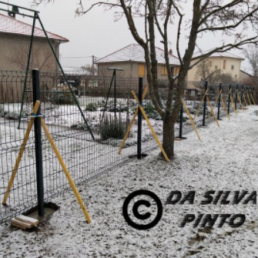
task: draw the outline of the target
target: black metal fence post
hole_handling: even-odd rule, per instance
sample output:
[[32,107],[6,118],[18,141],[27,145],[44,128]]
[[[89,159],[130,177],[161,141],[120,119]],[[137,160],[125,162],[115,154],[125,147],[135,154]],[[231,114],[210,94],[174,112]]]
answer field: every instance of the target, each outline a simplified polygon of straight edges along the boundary
[[205,121],[206,113],[207,99],[206,92],[208,88],[208,83],[206,80],[205,85],[204,92],[205,96],[204,96],[203,111],[203,121],[202,126],[205,126]]
[[[139,108],[138,113],[138,127],[137,144],[137,158],[140,159],[141,159],[141,149],[142,133],[142,114]],[[143,85],[143,79],[141,76],[139,79],[139,80],[138,98],[139,98],[140,105],[142,105],[142,101]]]
[[[240,100],[241,98],[241,103],[243,103],[243,91],[244,85],[242,85],[241,91],[241,95]],[[243,107],[243,104],[242,105]]]
[[116,122],[117,117],[116,119],[117,105],[117,97],[116,94],[117,96],[116,91],[117,89],[116,88],[117,84],[116,86],[116,70],[114,70],[114,108],[115,120],[115,124]]
[[183,104],[181,104],[180,117],[180,121],[179,134],[179,138],[182,139],[183,129]]
[[217,118],[219,121],[220,117],[220,110],[221,102],[221,98],[222,90],[221,92],[222,88],[222,84],[220,82],[219,88],[219,92],[218,103],[218,107]]
[[251,105],[253,105],[254,104],[251,97],[251,90],[249,86],[248,91],[248,92],[250,100]]
[[[252,92],[253,100],[256,102],[255,98],[256,99],[255,89],[256,88],[252,87]],[[255,106],[255,103],[254,104]]]
[[[40,117],[36,117],[34,121],[35,142],[36,167],[37,185],[38,208],[38,215],[40,216],[44,216],[44,192],[43,173],[42,152],[41,131],[41,126]],[[36,100],[40,100],[40,89],[39,72],[37,69],[33,69],[32,71],[33,87],[33,102],[35,106]],[[40,113],[40,106],[38,110],[37,115],[41,114]]]
[[230,112],[230,104],[231,90],[231,83],[229,86],[228,99],[228,115]]
[[238,83],[236,87],[235,98],[235,108],[237,111],[237,102],[238,88]]

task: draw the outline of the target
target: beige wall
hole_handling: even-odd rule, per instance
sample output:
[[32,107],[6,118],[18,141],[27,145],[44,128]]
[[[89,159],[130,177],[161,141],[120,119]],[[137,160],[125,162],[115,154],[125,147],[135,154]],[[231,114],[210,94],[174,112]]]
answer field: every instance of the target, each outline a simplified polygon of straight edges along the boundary
[[[109,67],[113,67],[120,68],[124,70],[123,72],[117,72],[118,76],[129,77],[134,78],[138,78],[139,76],[139,64],[141,63],[129,62],[119,62],[115,63],[104,63],[98,64],[98,74],[100,75],[104,75],[109,76],[107,75],[112,75],[112,71],[108,71],[107,68]],[[159,64],[158,67],[158,79],[161,80],[168,80],[167,75],[162,75],[162,65]],[[146,66],[145,68],[145,79],[146,77]]]
[[[230,73],[235,80],[238,81],[239,81],[240,76],[240,72],[241,60],[239,59],[230,58],[226,57],[209,57],[208,60],[212,62],[212,68],[213,66],[214,70],[216,65],[219,70],[220,68],[223,73]],[[188,75],[188,82],[195,81],[199,81],[202,79],[200,78],[196,78],[197,67],[196,65],[193,69],[189,70]],[[223,60],[226,60],[226,69],[223,68]],[[234,65],[234,70],[231,69],[231,66]]]
[[[19,73],[5,72],[3,71],[25,71],[27,64],[28,52],[30,41],[30,37],[26,36],[5,34],[6,33],[0,33],[0,102],[20,102],[22,97],[22,91],[23,87],[24,77],[23,73]],[[53,54],[51,51],[46,39],[34,38],[33,46],[34,45],[31,67],[29,68],[39,68],[41,67],[40,71],[47,72],[51,72],[56,73],[59,69],[56,62]],[[52,42],[57,55],[59,56],[59,42]]]
[[[26,70],[27,59],[28,55],[28,51],[30,43],[30,37],[26,36],[0,33],[0,70],[12,70],[17,71]],[[39,66],[30,68],[40,68],[41,66],[41,71],[55,72],[59,70],[57,70],[57,64],[48,44],[46,39],[34,37],[33,46],[32,66]],[[59,57],[59,42],[51,42],[53,45],[56,53]]]

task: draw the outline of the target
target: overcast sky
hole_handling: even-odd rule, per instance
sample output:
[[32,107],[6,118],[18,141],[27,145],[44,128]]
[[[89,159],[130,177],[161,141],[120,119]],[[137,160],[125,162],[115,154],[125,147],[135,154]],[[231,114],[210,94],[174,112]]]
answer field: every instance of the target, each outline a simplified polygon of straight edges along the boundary
[[[113,11],[106,11],[101,7],[96,7],[89,13],[79,17],[75,15],[78,0],[55,0],[55,3],[39,5],[36,10],[40,11],[40,16],[45,28],[49,31],[60,35],[69,39],[69,42],[61,45],[60,52],[60,57],[62,65],[66,67],[80,67],[83,65],[90,64],[92,61],[91,55],[95,55],[98,59],[130,44],[135,42],[129,30],[125,19],[123,18],[117,22],[114,22],[114,15]],[[221,45],[223,39],[226,39],[221,35],[208,35],[198,40],[199,47],[203,50],[207,50]],[[175,25],[170,25],[170,40],[173,53],[176,53],[175,43],[176,33]],[[31,8],[32,0],[9,0],[9,3],[15,4],[29,8]],[[136,24],[141,35],[144,31],[143,20],[137,19]],[[183,35],[180,46],[183,53],[187,45],[187,41]],[[186,15],[191,16],[192,5],[185,9]],[[250,68],[248,62],[244,61],[241,66],[246,70]],[[157,32],[157,46],[164,48],[160,41],[161,39]],[[32,23],[31,19],[26,19],[19,16],[19,19],[28,23]],[[230,52],[243,56],[242,52],[238,50],[233,50]],[[85,5],[95,1],[85,1]],[[226,42],[230,41],[229,37]]]

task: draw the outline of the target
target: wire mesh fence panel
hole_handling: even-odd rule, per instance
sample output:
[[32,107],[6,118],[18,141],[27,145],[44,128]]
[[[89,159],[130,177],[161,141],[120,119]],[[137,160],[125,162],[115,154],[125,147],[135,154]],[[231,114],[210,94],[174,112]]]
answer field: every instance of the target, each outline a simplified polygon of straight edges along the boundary
[[[41,111],[45,122],[53,138],[73,179],[77,185],[83,182],[87,182],[101,174],[109,171],[116,166],[128,161],[129,157],[137,153],[137,116],[134,122],[120,155],[118,151],[137,107],[137,103],[133,96],[132,91],[138,94],[138,79],[119,77],[114,78],[101,76],[90,76],[86,74],[68,75],[69,86],[65,84],[63,76],[56,73],[46,73],[40,72]],[[23,95],[25,76],[25,72],[0,71],[0,199],[3,200],[23,139],[29,121],[33,106],[32,78],[30,73],[27,81],[26,90]],[[7,201],[7,206],[0,205],[0,224],[37,204],[37,191],[34,129],[32,129],[23,156]],[[69,184],[48,140],[42,130],[43,175],[44,179],[44,199],[47,201],[69,189]],[[163,121],[153,105],[148,91],[144,98],[142,106],[161,143],[163,136]],[[197,126],[202,125],[203,113],[203,88],[197,96],[185,95],[185,101],[192,118],[199,107],[199,113],[194,120]],[[151,149],[158,148],[147,122],[143,118],[142,125],[142,152],[148,153]],[[210,86],[208,97],[211,104],[206,106],[206,123],[214,121],[211,111],[210,105],[214,108],[215,115],[217,115],[217,98],[219,91],[219,85]],[[168,89],[168,81],[159,81],[159,88],[161,100],[165,106]],[[183,116],[183,134],[192,131],[192,126],[188,116],[184,111]],[[222,85],[222,97],[227,107],[229,89],[228,85]],[[179,135],[179,117],[175,126],[175,136]],[[236,88],[232,84],[231,91],[233,97],[236,92]],[[221,116],[225,115],[226,111],[221,104]],[[233,110],[232,103],[229,101],[231,113]],[[145,79],[143,83],[144,88],[148,86]]]

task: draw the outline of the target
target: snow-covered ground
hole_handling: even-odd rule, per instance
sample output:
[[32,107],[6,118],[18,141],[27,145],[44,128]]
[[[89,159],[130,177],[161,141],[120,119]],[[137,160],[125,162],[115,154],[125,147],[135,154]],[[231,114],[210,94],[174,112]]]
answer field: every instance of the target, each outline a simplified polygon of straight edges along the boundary
[[[38,232],[26,232],[0,225],[0,257],[118,257],[180,257],[221,258],[228,257],[251,258],[258,257],[258,219],[257,206],[252,204],[228,205],[199,205],[204,193],[209,190],[240,191],[246,190],[249,192],[258,190],[258,178],[257,174],[258,160],[258,146],[257,142],[258,128],[258,117],[255,113],[258,107],[251,107],[245,111],[239,111],[237,116],[233,113],[229,122],[226,117],[220,123],[220,129],[214,122],[206,128],[199,129],[202,141],[198,141],[194,132],[190,132],[187,136],[187,140],[175,143],[176,156],[172,162],[168,163],[160,159],[158,149],[152,152],[144,160],[134,160],[89,183],[79,186],[80,193],[91,216],[92,224],[87,224],[72,192],[68,192],[52,200],[61,207],[49,220],[40,225]],[[141,189],[147,189],[157,194],[163,203],[163,215],[157,226],[146,231],[139,231],[129,226],[125,221],[122,215],[122,208],[125,198],[134,191]],[[246,214],[246,221],[242,227],[233,229],[228,225],[218,228],[216,223],[213,229],[201,234],[199,228],[195,228],[190,224],[183,228],[179,227],[185,215],[190,214]],[[194,205],[167,205],[166,201],[169,193],[175,189],[184,192],[196,190],[196,200]]]

